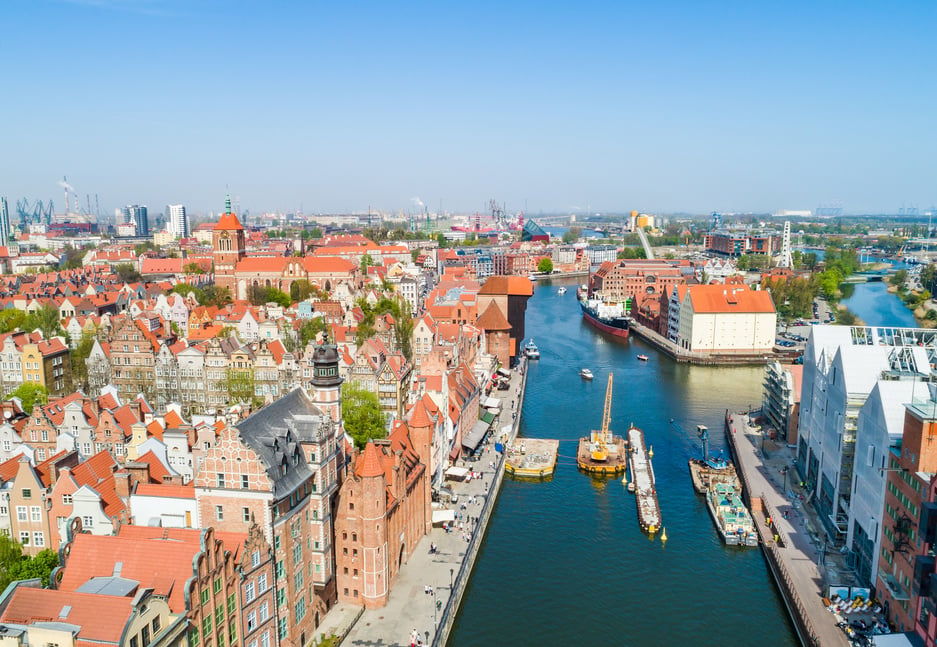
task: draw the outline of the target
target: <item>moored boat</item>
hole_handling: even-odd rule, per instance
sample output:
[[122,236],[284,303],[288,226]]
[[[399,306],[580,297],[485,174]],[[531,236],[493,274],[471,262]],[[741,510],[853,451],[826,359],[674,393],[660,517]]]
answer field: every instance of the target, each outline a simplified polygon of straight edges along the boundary
[[637,355],[637,360],[647,362],[649,358],[647,357],[649,356],[642,354]]
[[710,488],[706,495],[707,506],[719,532],[726,544],[753,547],[758,545],[758,537],[750,513],[744,505],[737,489],[729,483],[721,482],[716,482],[711,484]]
[[567,290],[566,287],[560,287],[557,291],[558,294],[561,295],[565,294]]
[[630,469],[637,501],[637,507],[639,524],[642,530],[652,535],[661,530],[661,514],[656,492],[656,482],[649,454],[645,447],[643,432],[639,429],[633,426],[628,430],[629,456]]
[[578,292],[579,302],[584,320],[595,328],[614,336],[628,339],[631,319],[627,314],[627,304],[609,304],[597,299],[588,299],[585,291],[580,288]]
[[523,348],[524,354],[528,359],[540,359],[540,352],[538,348],[534,342],[532,338]]
[[595,377],[594,376],[590,369],[584,368],[580,370],[580,375],[583,379],[587,380],[591,380]]

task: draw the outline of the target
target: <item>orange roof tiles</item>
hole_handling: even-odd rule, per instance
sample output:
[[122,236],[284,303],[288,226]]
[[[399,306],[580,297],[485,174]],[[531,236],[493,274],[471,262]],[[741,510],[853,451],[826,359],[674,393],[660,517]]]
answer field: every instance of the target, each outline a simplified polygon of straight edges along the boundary
[[380,453],[373,442],[368,442],[355,464],[355,474],[360,478],[366,478],[380,476],[384,473],[384,468],[382,464]]
[[[14,592],[0,619],[5,623],[28,625],[37,622],[61,622],[80,627],[77,638],[78,645],[83,642],[121,645],[121,638],[132,611],[133,598],[89,593],[78,593],[71,591],[18,587]],[[63,615],[68,607],[67,616]]]
[[529,278],[522,276],[508,276],[496,275],[488,278],[478,293],[487,295],[498,294],[502,294],[522,296],[533,296],[533,285]]
[[505,318],[500,309],[493,300],[484,312],[476,321],[476,325],[481,329],[494,331],[511,329],[511,325]]
[[727,286],[716,284],[712,285],[699,285],[689,286],[688,291],[694,313],[774,313],[775,309],[770,294],[764,290],[755,291],[743,286]]
[[133,494],[136,496],[145,496],[186,499],[195,499],[194,482],[191,482],[187,485],[170,484],[160,483],[138,483]]
[[244,228],[234,213],[227,212],[221,215],[218,222],[211,228],[215,231],[231,231],[244,230]]

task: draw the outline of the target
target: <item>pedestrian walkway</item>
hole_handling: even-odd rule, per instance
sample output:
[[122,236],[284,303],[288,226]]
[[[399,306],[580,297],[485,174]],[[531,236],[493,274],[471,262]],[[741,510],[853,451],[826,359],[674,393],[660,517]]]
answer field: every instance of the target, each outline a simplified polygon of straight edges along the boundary
[[[392,582],[387,604],[382,608],[364,610],[341,644],[368,647],[409,645],[415,631],[424,645],[432,644],[453,590],[459,590],[456,580],[462,568],[462,562],[482,538],[481,533],[476,531],[495,478],[503,467],[503,454],[495,452],[494,443],[501,428],[510,423],[515,431],[519,422],[515,413],[520,411],[523,400],[523,377],[516,370],[512,372],[509,390],[492,390],[490,396],[502,400],[501,413],[476,461],[459,461],[458,465],[470,469],[480,477],[463,482],[453,482],[446,485],[458,497],[455,502],[446,506],[456,514],[456,520],[448,530],[436,526],[420,541],[407,563],[402,566]],[[324,622],[336,623],[331,610]],[[349,612],[348,605],[344,605],[345,617]]]
[[[821,646],[850,645],[848,640],[822,601],[830,584],[849,585],[851,576],[839,553],[827,547],[812,507],[802,500],[803,493],[798,484],[792,482],[795,477],[792,451],[785,445],[777,445],[764,439],[760,431],[753,428],[748,413],[730,414],[727,426],[738,470],[748,491],[749,499],[759,498],[762,502],[766,513],[751,512],[765,530],[765,515],[770,517],[780,542],[764,546],[778,561],[783,581],[778,583],[792,614],[800,615],[795,622],[813,634]],[[770,533],[765,533],[769,540],[773,542]]]

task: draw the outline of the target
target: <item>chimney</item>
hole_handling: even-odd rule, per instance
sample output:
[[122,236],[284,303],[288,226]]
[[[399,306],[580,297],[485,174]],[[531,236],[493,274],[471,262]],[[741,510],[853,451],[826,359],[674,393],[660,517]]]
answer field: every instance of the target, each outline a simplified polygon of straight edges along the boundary
[[114,488],[115,492],[120,498],[125,500],[129,498],[131,491],[131,475],[127,472],[118,472],[114,474]]

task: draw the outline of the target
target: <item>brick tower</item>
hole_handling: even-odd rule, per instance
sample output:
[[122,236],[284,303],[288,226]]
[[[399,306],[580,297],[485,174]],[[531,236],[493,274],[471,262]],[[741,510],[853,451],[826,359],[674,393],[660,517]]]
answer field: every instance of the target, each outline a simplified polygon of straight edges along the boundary
[[384,467],[381,453],[372,441],[365,446],[360,458],[356,476],[360,481],[361,496],[357,498],[361,509],[361,566],[364,584],[362,594],[364,607],[379,607],[385,605],[389,588],[387,563],[394,556],[388,556],[386,492],[387,486]]
[[311,383],[313,387],[312,399],[323,412],[329,415],[335,423],[339,423],[341,419],[341,385],[343,381],[338,371],[339,357],[336,345],[328,343],[327,336],[321,344],[317,345],[313,353],[313,363],[314,371]]
[[425,521],[425,533],[429,533],[432,529],[431,494],[431,485],[433,478],[431,471],[432,460],[433,422],[422,400],[418,400],[414,406],[408,424],[412,444],[426,468],[426,473],[423,479],[423,501],[427,509],[424,511]]
[[229,194],[225,203],[225,211],[213,229],[213,256],[215,279],[215,284],[220,287],[228,289],[233,299],[239,298],[235,275],[237,263],[245,257],[245,239],[244,228],[232,210]]

